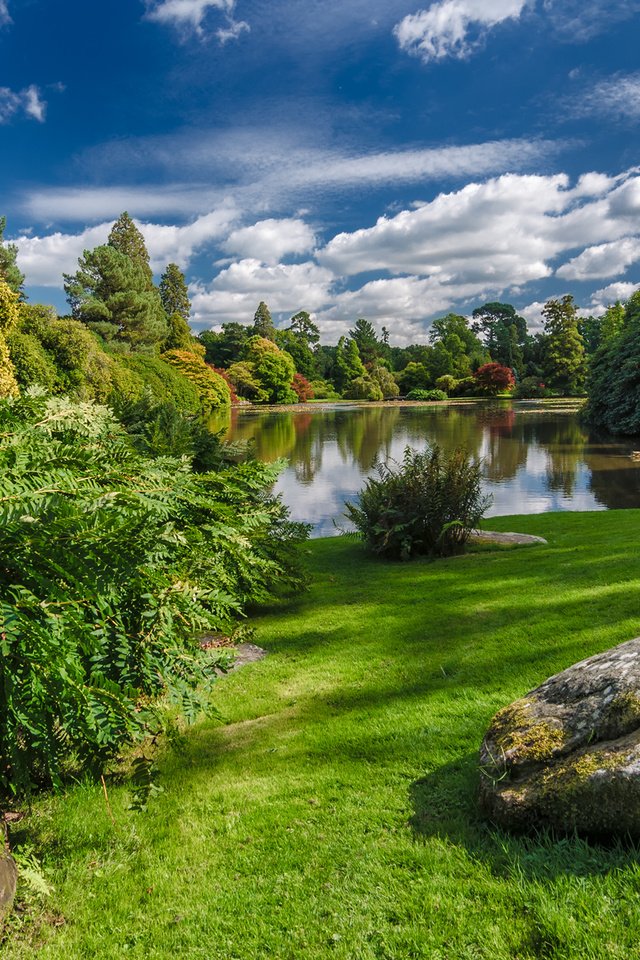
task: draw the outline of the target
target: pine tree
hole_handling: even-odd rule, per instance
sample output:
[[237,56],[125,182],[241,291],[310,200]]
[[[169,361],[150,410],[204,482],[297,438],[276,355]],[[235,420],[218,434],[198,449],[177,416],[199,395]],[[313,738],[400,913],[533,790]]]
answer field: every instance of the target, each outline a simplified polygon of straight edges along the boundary
[[150,260],[143,235],[125,210],[116,221],[113,226],[108,239],[108,245],[126,256],[140,268],[147,280],[150,289],[153,285],[153,279],[149,261]]
[[168,317],[177,313],[188,323],[191,306],[184,274],[175,263],[170,263],[161,277],[159,287],[162,304]]
[[261,301],[254,316],[252,334],[275,342],[275,329],[270,312],[265,302]]
[[168,332],[167,320],[157,289],[148,283],[147,273],[139,259],[135,261],[112,245],[105,245],[86,251],[78,261],[79,269],[74,275],[64,275],[64,285],[74,318],[87,324],[107,341],[119,341],[127,343],[133,348],[144,348],[165,342]]
[[577,311],[572,296],[566,295],[559,300],[553,299],[548,301],[542,311],[545,321],[544,325],[546,337],[544,363],[545,381],[547,385],[569,395],[579,394],[583,391],[586,374],[586,359],[583,339],[579,331]]
[[16,260],[18,251],[15,244],[6,244],[3,240],[3,236],[6,225],[6,217],[0,217],[0,279],[4,280],[15,293],[21,294],[24,282],[24,276],[17,266]]

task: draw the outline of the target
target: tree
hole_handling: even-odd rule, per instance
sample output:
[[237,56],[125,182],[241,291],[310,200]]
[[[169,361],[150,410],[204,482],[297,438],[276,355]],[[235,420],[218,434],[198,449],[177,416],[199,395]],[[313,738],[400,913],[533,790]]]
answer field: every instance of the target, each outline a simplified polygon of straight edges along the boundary
[[276,332],[270,312],[265,302],[261,301],[259,304],[254,317],[252,333],[256,336],[273,341],[275,341],[275,336]]
[[332,379],[338,391],[342,393],[354,379],[364,376],[366,371],[359,354],[359,350],[355,340],[347,340],[343,335],[338,342],[332,373]]
[[312,321],[308,312],[303,310],[298,312],[291,318],[289,327],[287,329],[309,345],[314,346],[319,343],[320,337],[320,331],[316,324]]
[[614,433],[635,436],[640,434],[640,290],[627,301],[620,327],[603,341],[591,360],[587,388],[588,399],[586,413],[588,421],[593,425]]
[[472,314],[474,321],[472,329],[476,334],[480,334],[492,360],[515,370],[520,378],[523,374],[524,349],[528,340],[526,320],[517,314],[515,308],[510,304],[498,302],[489,302],[475,309]]
[[191,307],[187,286],[184,275],[175,263],[170,263],[161,277],[159,287],[160,296],[163,307],[168,317],[178,313],[188,324]]
[[442,375],[449,374],[459,379],[467,377],[479,366],[488,359],[485,349],[476,334],[470,327],[467,319],[463,316],[451,313],[434,321],[430,331],[430,339],[434,349],[441,347],[449,356],[449,368],[445,369],[446,358],[443,354],[430,370],[433,380]]
[[411,360],[398,375],[397,373],[404,395],[415,389],[423,389],[429,386],[431,381],[427,370],[424,365]]
[[168,316],[167,322],[169,331],[168,336],[163,345],[163,350],[180,349],[186,349],[200,354],[204,357],[206,354],[206,348],[199,340],[193,337],[189,325],[180,312],[177,311]]
[[545,383],[552,388],[569,395],[580,394],[584,388],[586,373],[586,364],[584,343],[579,331],[577,310],[572,296],[566,295],[560,299],[552,299],[548,301],[542,311],[545,321],[545,330],[546,338],[544,361]]
[[247,363],[263,391],[267,394],[267,402],[274,403],[289,403],[296,402],[297,396],[291,386],[295,372],[295,366],[293,360],[289,354],[279,349],[275,343],[268,339],[254,336],[249,341],[246,353],[246,359]]
[[396,398],[400,394],[400,389],[392,373],[387,367],[380,363],[374,363],[370,369],[369,373],[370,377],[379,387],[382,393],[384,399]]
[[149,256],[143,236],[128,213],[125,210],[115,222],[112,228],[107,242],[109,246],[128,257],[132,262],[138,266],[146,279],[150,289],[153,285],[153,280]]
[[372,363],[381,355],[380,344],[374,327],[367,319],[359,318],[356,322],[353,329],[349,331],[349,336],[357,345],[360,358],[366,367]]
[[22,294],[22,290],[24,282],[24,276],[17,266],[17,257],[18,249],[15,244],[5,243],[3,239],[4,231],[6,227],[6,217],[0,217],[0,279],[4,280],[13,291],[18,294]]
[[90,326],[106,340],[128,343],[132,348],[143,348],[158,344],[166,339],[168,332],[167,320],[157,289],[150,284],[148,267],[138,255],[135,260],[112,244],[85,251],[78,261],[79,269],[74,275],[64,275],[64,286],[73,316]]
[[485,394],[494,395],[512,389],[515,385],[515,379],[513,374],[511,368],[497,363],[487,363],[480,367],[473,375],[478,386]]
[[239,361],[244,355],[245,349],[251,334],[251,330],[248,326],[235,322],[224,323],[220,332],[210,330],[201,332],[198,336],[199,341],[205,346],[205,361],[215,367],[227,367]]

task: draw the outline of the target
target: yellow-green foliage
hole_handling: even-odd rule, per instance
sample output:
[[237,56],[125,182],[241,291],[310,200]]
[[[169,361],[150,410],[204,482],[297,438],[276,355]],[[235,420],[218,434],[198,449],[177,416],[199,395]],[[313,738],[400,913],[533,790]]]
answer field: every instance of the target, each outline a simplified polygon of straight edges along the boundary
[[114,381],[114,394],[132,400],[139,400],[145,392],[150,393],[156,400],[173,402],[177,408],[187,413],[198,413],[202,405],[198,388],[183,372],[160,357],[140,354],[132,354],[123,356],[114,357],[118,371],[117,377]]
[[16,379],[20,387],[27,387],[37,384],[55,393],[58,382],[58,372],[52,357],[44,348],[38,337],[31,333],[26,333],[18,329],[14,329],[6,336],[11,358],[15,371]]
[[230,404],[230,392],[227,383],[207,365],[201,357],[189,351],[174,349],[163,354],[163,359],[178,370],[195,385],[199,393],[202,407],[208,411]]
[[18,322],[19,317],[18,308],[19,297],[4,280],[0,278],[0,397],[15,395],[18,391],[14,368],[11,359],[6,339],[6,335]]

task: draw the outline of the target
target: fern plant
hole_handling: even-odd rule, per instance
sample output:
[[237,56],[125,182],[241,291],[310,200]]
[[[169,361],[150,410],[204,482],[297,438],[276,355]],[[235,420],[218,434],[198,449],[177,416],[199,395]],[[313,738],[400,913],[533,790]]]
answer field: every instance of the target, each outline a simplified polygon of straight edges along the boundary
[[148,459],[136,452],[124,430],[105,407],[49,397],[36,389],[0,404],[0,790],[24,795],[36,784],[56,785],[69,762],[99,769],[123,742],[142,736],[158,722],[157,700],[161,696],[178,705],[189,720],[207,706],[216,666],[215,652],[200,650],[198,635],[207,630],[229,633],[249,603],[270,599],[275,591],[300,586],[296,548],[307,528],[290,522],[282,503],[268,493],[280,467],[253,462],[226,466],[215,473],[194,474],[189,457]]

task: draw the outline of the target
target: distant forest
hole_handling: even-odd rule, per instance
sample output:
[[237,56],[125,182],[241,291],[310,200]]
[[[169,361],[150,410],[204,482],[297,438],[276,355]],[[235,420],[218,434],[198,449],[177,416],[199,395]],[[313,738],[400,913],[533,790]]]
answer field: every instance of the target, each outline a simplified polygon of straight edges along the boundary
[[[308,311],[298,310],[284,327],[276,328],[267,304],[262,301],[246,324],[228,322],[194,337],[189,325],[190,303],[184,275],[176,264],[168,264],[157,285],[154,281],[144,238],[126,212],[113,225],[107,244],[85,251],[75,273],[63,277],[71,314],[59,317],[53,308],[26,302],[15,246],[3,241],[4,220],[0,218],[0,393],[7,395],[37,383],[51,393],[115,404],[150,396],[188,411],[206,413],[239,400],[259,404],[285,404],[316,399],[380,400],[401,397],[412,399],[506,395],[522,398],[593,395],[589,415],[612,431],[619,427],[620,416],[608,400],[621,374],[624,382],[617,393],[627,396],[623,430],[636,429],[634,401],[629,401],[629,359],[634,356],[640,302],[636,293],[626,304],[616,302],[600,316],[581,317],[571,295],[549,300],[543,309],[543,331],[531,335],[525,319],[509,303],[489,302],[475,308],[469,318],[452,312],[432,322],[425,341],[404,347],[390,345],[390,331],[359,317],[336,345],[320,344],[320,330]],[[616,349],[623,350],[627,373],[622,375]]]

